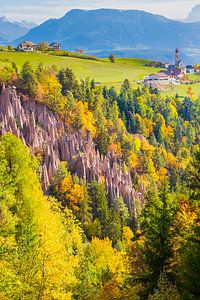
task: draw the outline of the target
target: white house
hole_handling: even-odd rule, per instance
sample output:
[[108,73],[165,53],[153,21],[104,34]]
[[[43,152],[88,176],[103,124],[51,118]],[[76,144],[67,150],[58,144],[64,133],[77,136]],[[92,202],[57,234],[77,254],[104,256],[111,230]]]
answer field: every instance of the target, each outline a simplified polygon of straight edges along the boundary
[[145,76],[144,79],[144,83],[147,85],[153,83],[166,84],[170,84],[172,81],[172,79],[170,75],[163,71],[161,71],[155,74],[152,74],[148,76]]
[[49,45],[49,46],[51,50],[60,50],[61,48],[60,44],[55,42]]
[[30,42],[25,41],[21,43],[17,46],[17,50],[20,52],[32,52],[36,50],[37,44]]
[[187,65],[186,68],[186,72],[189,74],[194,74],[195,72],[195,70],[193,66],[191,65]]
[[180,84],[181,81],[184,76],[184,74],[183,70],[176,68],[169,70],[162,70],[155,74],[152,74],[148,76],[145,76],[143,81],[145,85],[149,86],[154,85],[163,85],[172,84],[176,85]]

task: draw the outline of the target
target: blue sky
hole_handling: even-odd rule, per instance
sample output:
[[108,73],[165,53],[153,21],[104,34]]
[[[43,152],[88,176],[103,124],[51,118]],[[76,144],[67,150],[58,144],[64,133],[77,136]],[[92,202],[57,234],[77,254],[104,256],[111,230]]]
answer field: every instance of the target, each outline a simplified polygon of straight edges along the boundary
[[200,0],[0,0],[0,15],[4,15],[10,19],[15,20],[19,20],[23,19],[31,21],[41,22],[49,18],[57,18],[62,16],[69,10],[73,8],[92,9],[100,8],[104,7],[108,8],[131,9],[140,9],[155,13],[161,14],[167,17],[177,19],[185,18],[188,13],[195,4],[200,4]]

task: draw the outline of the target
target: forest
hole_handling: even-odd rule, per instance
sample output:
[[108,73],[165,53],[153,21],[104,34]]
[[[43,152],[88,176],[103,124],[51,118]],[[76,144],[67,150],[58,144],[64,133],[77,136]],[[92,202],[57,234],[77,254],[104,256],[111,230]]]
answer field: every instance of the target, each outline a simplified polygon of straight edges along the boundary
[[15,63],[10,67],[1,67],[0,72],[0,85],[15,86],[23,102],[31,99],[46,106],[65,123],[65,134],[80,132],[84,139],[89,132],[100,155],[104,156],[109,152],[114,154],[131,173],[133,187],[142,194],[144,200],[136,205],[137,215],[127,207],[123,198],[109,199],[104,180],[87,182],[75,175],[65,161],[61,161],[57,173],[53,177],[47,193],[43,192],[40,171],[41,155],[34,156],[30,148],[26,147],[20,139],[10,133],[0,136],[0,299],[5,300],[13,299],[96,300],[180,300],[200,300],[200,150],[199,146],[200,134],[200,98],[195,97],[192,88],[188,89],[187,97],[181,99],[178,94],[172,98],[162,95],[158,90],[141,86],[138,90],[132,88],[129,81],[125,79],[119,92],[114,88],[98,85],[92,79],[78,80],[68,67],[58,70],[56,66],[46,67],[41,64],[35,69],[27,60],[19,71]]

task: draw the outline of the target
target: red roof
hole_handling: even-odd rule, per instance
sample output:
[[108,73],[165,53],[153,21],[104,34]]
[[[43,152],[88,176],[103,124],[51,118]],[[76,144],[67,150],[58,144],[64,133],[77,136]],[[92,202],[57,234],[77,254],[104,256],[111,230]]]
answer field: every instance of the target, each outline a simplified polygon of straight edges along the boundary
[[21,43],[20,42],[19,46],[26,47],[32,47],[36,46],[36,44],[32,42],[25,41]]
[[156,74],[158,76],[163,78],[170,77],[168,75],[163,72],[160,72]]

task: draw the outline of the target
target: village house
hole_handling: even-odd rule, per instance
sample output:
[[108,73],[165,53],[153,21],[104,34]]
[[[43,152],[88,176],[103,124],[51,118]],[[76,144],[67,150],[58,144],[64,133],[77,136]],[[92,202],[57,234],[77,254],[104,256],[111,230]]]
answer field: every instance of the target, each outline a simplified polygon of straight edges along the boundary
[[60,50],[61,48],[60,44],[55,42],[51,43],[49,46],[50,50],[54,50],[52,51],[56,50]]
[[20,52],[32,52],[36,50],[37,46],[38,45],[32,42],[29,42],[25,41],[21,43],[17,46],[17,50]]
[[193,66],[191,65],[187,65],[186,68],[186,73],[190,74],[194,74],[195,72],[195,70]]
[[168,85],[170,84],[179,85],[182,77],[183,76],[180,70],[177,70],[173,72],[171,72],[167,70],[162,70],[158,72],[159,73],[149,75],[144,77],[144,84],[148,86],[148,87],[152,86],[161,85]]
[[148,85],[148,83],[159,83],[157,82],[164,84],[170,84],[171,82],[171,76],[162,71],[159,72],[155,74],[152,74],[148,76],[145,76],[144,79],[144,83]]

